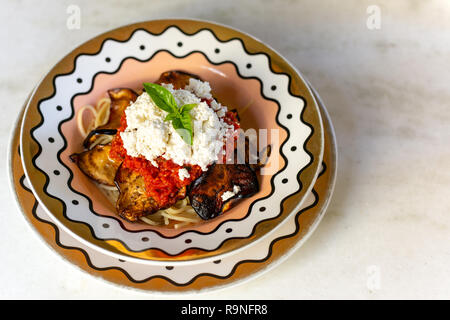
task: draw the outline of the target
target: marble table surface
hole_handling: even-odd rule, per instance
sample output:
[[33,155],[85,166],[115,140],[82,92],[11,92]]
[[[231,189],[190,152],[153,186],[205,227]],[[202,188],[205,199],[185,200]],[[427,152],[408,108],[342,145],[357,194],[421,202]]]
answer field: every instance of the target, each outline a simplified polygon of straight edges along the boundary
[[[196,18],[220,22],[250,33],[275,48],[302,71],[320,93],[329,111],[337,133],[339,156],[339,167],[335,193],[326,215],[312,237],[290,258],[271,272],[239,286],[207,294],[171,297],[194,299],[342,299],[450,298],[450,70],[450,2],[446,0],[389,0],[231,1],[184,0],[161,1],[53,1],[3,0],[0,15],[3,26],[0,30],[0,91],[3,101],[0,105],[0,142],[2,153],[6,154],[10,132],[19,108],[34,85],[63,55],[90,38],[110,29],[137,21],[171,17]],[[19,213],[8,185],[6,159],[4,155],[0,160],[0,212],[4,227],[0,235],[0,298],[56,298],[155,299],[159,297],[115,286],[88,275],[64,261],[41,242],[30,230]],[[68,5],[76,4],[81,10],[80,29],[67,29]]]

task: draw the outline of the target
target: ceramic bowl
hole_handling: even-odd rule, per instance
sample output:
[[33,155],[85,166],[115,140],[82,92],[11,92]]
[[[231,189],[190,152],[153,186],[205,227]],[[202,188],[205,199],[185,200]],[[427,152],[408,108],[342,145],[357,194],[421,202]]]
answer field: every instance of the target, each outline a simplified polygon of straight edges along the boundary
[[[280,55],[263,43],[248,35],[228,27],[207,22],[190,20],[159,20],[134,24],[110,31],[85,43],[63,58],[44,78],[33,93],[24,114],[21,131],[22,162],[32,190],[42,206],[57,225],[83,243],[112,256],[153,264],[172,262],[193,263],[202,259],[214,259],[244,249],[270,234],[301,206],[318,175],[324,147],[323,128],[317,102],[301,75]],[[143,82],[154,82],[163,71],[182,70],[199,76],[210,83],[214,97],[230,109],[237,109],[243,129],[266,130],[269,143],[273,146],[265,174],[260,176],[260,191],[217,218],[179,229],[172,229],[140,223],[130,223],[117,216],[114,206],[90,179],[86,177],[70,159],[69,155],[81,151],[83,138],[77,129],[75,115],[81,106],[94,103],[106,94],[107,90],[120,87],[141,88]]]

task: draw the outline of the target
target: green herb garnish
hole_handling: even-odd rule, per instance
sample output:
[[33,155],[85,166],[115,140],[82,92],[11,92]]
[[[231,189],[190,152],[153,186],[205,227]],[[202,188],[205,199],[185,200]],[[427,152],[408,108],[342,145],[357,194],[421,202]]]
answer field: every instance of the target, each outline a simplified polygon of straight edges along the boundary
[[153,83],[144,83],[143,85],[145,90],[149,95],[157,106],[168,113],[164,121],[171,121],[174,128],[187,144],[192,145],[193,135],[192,120],[189,113],[197,104],[188,104],[178,107],[174,98],[170,91],[163,87]]

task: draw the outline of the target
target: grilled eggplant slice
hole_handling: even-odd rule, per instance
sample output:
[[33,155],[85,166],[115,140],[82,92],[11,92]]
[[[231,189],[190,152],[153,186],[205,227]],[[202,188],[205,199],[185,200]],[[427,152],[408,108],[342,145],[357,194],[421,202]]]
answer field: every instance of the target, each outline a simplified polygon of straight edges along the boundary
[[145,182],[143,177],[137,173],[120,165],[115,178],[115,183],[120,193],[116,205],[117,212],[122,217],[132,222],[136,221],[141,217],[147,216],[158,211],[159,210],[167,208],[176,203],[177,199],[182,199],[186,197],[186,187],[182,188],[174,198],[173,202],[162,208],[152,197],[149,197],[146,193]]
[[127,168],[120,166],[115,177],[115,182],[120,193],[116,205],[117,213],[122,217],[130,221],[136,221],[141,217],[154,213],[160,209],[158,203],[153,198],[146,196],[145,183],[144,178],[137,173]]
[[174,89],[183,89],[187,84],[188,86],[190,78],[200,79],[198,76],[181,71],[169,71],[162,73],[156,83],[159,84],[164,84],[162,83],[171,84],[174,86]]
[[106,185],[110,186],[114,186],[114,179],[117,170],[121,163],[113,160],[109,157],[110,145],[98,145],[91,149],[78,154],[74,154],[70,156],[71,160],[75,162],[79,167],[83,173],[97,182]]
[[[250,142],[247,136],[245,139],[245,149],[242,155],[236,147],[235,152],[235,157],[238,161],[238,164],[214,164],[201,176],[192,184],[188,194],[191,205],[199,216],[203,219],[211,219],[230,209],[240,198],[249,197],[253,195],[259,191],[259,183],[257,179],[256,172],[267,163],[271,152],[271,145],[266,146],[258,155],[256,159],[251,160],[250,153]],[[231,192],[235,195],[229,198],[225,197],[225,201],[222,197],[227,192]],[[235,185],[240,188],[237,191]]]
[[96,129],[116,129],[120,127],[120,120],[127,106],[136,101],[138,94],[134,91],[128,88],[119,88],[115,89],[108,90],[108,94],[111,100],[110,116],[108,123]]
[[[197,179],[193,183],[190,188],[188,194],[191,205],[199,216],[204,220],[211,219],[219,215],[231,207],[235,199],[252,196],[259,191],[259,183],[255,171],[247,164],[213,164],[210,168]],[[227,192],[232,192],[235,194],[232,197],[223,199],[222,196]],[[235,192],[237,187],[239,188],[238,192]]]

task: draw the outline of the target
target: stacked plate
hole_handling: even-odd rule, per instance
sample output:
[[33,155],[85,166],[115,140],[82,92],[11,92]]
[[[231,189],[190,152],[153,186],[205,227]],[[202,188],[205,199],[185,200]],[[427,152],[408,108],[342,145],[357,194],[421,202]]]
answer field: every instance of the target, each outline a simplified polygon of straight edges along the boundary
[[[334,131],[326,110],[318,95],[301,74],[278,53],[253,37],[228,27],[207,22],[190,20],[159,20],[130,25],[103,34],[85,43],[66,56],[43,78],[24,105],[11,139],[10,158],[11,183],[21,210],[31,225],[56,252],[89,273],[120,285],[160,292],[177,292],[213,289],[233,285],[257,276],[278,264],[304,243],[323,217],[333,189],[336,172],[336,145]],[[135,88],[144,82],[152,82],[166,70],[182,70],[199,76],[210,83],[215,97],[223,104],[237,109],[243,128],[260,128],[272,133],[271,171],[261,177],[259,193],[241,202],[231,210],[208,222],[179,229],[172,229],[140,223],[130,223],[117,216],[113,206],[99,189],[69,160],[69,155],[79,151],[82,139],[77,130],[76,112],[82,105],[95,103],[108,89],[126,87]]]

